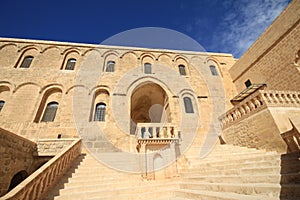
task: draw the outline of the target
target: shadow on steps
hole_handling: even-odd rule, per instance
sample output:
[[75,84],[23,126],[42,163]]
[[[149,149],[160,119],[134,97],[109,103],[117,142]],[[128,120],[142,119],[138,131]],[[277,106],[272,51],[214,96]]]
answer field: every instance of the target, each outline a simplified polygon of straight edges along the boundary
[[55,200],[53,199],[57,196],[59,196],[59,191],[62,189],[64,189],[64,186],[69,180],[75,172],[75,168],[76,170],[80,164],[84,159],[86,157],[86,153],[82,153],[77,159],[66,172],[58,182],[56,186],[51,190],[49,192],[45,197],[43,200]]
[[294,153],[290,153],[281,155],[281,168],[280,172],[281,178],[280,182],[281,186],[280,197],[281,200],[296,200],[300,199],[300,152],[292,152]]

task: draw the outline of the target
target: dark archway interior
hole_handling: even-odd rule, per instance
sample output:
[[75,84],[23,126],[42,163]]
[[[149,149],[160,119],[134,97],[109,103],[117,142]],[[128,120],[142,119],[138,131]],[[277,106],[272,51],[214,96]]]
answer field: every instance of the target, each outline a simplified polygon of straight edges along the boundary
[[[131,120],[131,134],[135,133],[136,124],[139,123],[157,123],[161,122],[161,119],[162,113],[168,103],[168,98],[166,92],[159,85],[154,83],[149,82],[141,85],[134,90],[131,97],[131,108],[130,112]],[[150,110],[150,115],[149,113]]]
[[12,179],[10,183],[10,185],[7,192],[11,191],[14,188],[20,183],[28,177],[28,173],[24,170],[22,171],[21,171],[15,174]]

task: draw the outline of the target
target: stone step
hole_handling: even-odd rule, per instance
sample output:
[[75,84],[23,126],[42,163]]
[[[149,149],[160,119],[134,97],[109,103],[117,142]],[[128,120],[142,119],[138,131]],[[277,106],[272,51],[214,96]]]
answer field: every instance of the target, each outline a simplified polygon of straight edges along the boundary
[[110,186],[115,183],[116,184],[121,186],[132,185],[138,186],[141,185],[147,185],[149,186],[154,185],[152,186],[163,184],[172,184],[176,182],[172,180],[173,181],[167,180],[168,181],[163,180],[155,181],[147,181],[139,179],[133,179],[133,178],[129,180],[123,180],[121,181],[116,179],[106,180],[105,179],[103,180],[100,179],[92,181],[88,180],[85,180],[68,182],[64,184],[64,188],[74,188],[83,186],[86,187],[93,186],[110,185]]
[[221,159],[219,159],[211,158],[211,160],[207,159],[203,160],[197,159],[199,160],[189,160],[192,164],[192,166],[207,165],[205,164],[214,165],[222,165],[230,163],[234,163],[238,165],[242,163],[258,162],[263,161],[269,161],[280,160],[280,156],[276,155],[266,155],[246,156],[231,158],[226,159],[226,157],[226,155],[224,155],[225,158]]
[[[279,174],[281,170],[281,168],[279,167],[274,167],[270,166],[272,167],[268,167],[254,168],[256,167],[250,168],[245,168],[241,169],[235,168],[237,169],[220,170],[209,168],[208,170],[204,171],[201,169],[195,168],[191,169],[186,173],[191,173],[195,175],[252,175],[257,174],[255,175],[264,174]],[[185,172],[184,174],[186,174]]]
[[105,196],[88,198],[84,200],[110,200],[114,199],[123,200],[154,200],[152,199],[159,200],[173,200],[173,193],[174,193],[172,189],[168,189],[170,190],[161,191],[157,191],[153,192],[154,191],[141,193],[133,194],[117,194],[115,195],[113,194]]
[[290,184],[286,185],[275,184],[265,183],[257,183],[253,184],[249,183],[238,184],[228,183],[216,183],[200,182],[202,183],[196,182],[191,182],[187,183],[181,183],[180,186],[181,189],[197,190],[219,192],[227,192],[248,195],[263,195],[276,198],[282,196],[286,196],[300,197],[300,185],[294,185]]
[[280,198],[278,197],[271,197],[259,195],[249,195],[239,194],[227,192],[215,192],[211,191],[195,190],[185,189],[181,189],[176,191],[175,192],[176,199],[175,197],[174,200],[192,199],[215,200],[280,200]]
[[109,172],[111,173],[103,172],[79,172],[73,173],[71,178],[80,178],[85,177],[86,179],[103,178],[118,177],[120,179],[127,179],[131,177],[132,178],[136,176],[138,177],[138,175],[134,174],[128,174],[118,173],[117,171],[115,172]]
[[[214,150],[208,153],[206,157],[209,156],[221,156],[225,154],[228,155],[246,154],[258,154],[262,153],[264,154],[269,152],[263,150],[247,149],[214,149]],[[194,150],[189,150],[189,154],[186,154],[192,156],[193,154],[198,155],[200,155],[201,151],[200,149]]]
[[[263,167],[274,166],[279,167],[280,165],[280,160],[277,160],[273,161],[260,161],[256,162],[240,163],[238,166],[234,163],[229,162],[225,164],[222,165],[218,164],[214,165],[210,164],[203,165],[193,165],[193,168],[201,169],[206,170],[211,168],[219,170],[236,169],[237,167],[239,168],[243,168],[258,167],[256,168]],[[300,162],[299,165],[300,167]]]
[[139,177],[133,177],[121,178],[117,176],[109,177],[100,177],[102,176],[88,177],[81,176],[77,177],[63,177],[61,180],[68,183],[85,184],[88,182],[89,183],[96,183],[94,184],[106,183],[108,184],[112,182],[116,182],[117,181],[121,183],[125,183],[128,182],[128,178],[129,179],[133,181],[140,181],[141,178]]
[[251,158],[256,158],[260,159],[262,157],[270,158],[275,159],[280,159],[281,157],[281,155],[273,152],[267,152],[265,153],[250,153],[248,154],[242,153],[235,155],[227,154],[223,154],[218,157],[212,156],[214,155],[208,155],[210,156],[200,159],[200,157],[198,156],[189,156],[186,158],[193,161],[202,162],[210,162],[214,160],[217,162],[219,162],[232,160],[249,159],[247,158],[253,159]]
[[299,172],[300,170],[300,162],[293,162],[288,164],[284,163],[282,163],[279,161],[257,161],[259,162],[241,163],[237,166],[237,165],[232,163],[228,163],[221,165],[203,165],[193,166],[191,170],[194,169],[200,170],[206,172],[204,171],[219,170],[226,170],[235,169],[254,168],[258,168],[273,167],[277,167],[281,168],[280,173],[288,173]]
[[283,184],[292,183],[297,184],[295,183],[300,183],[300,173],[292,173],[290,174],[282,174],[284,175],[276,174],[277,175],[272,174],[252,175],[253,176],[245,175],[241,175],[229,176],[231,175],[223,176],[198,176],[189,174],[183,177],[183,182],[188,181],[186,182],[193,181],[201,182],[220,183],[279,183]]
[[[216,154],[217,153],[212,153],[207,156],[203,158],[201,158],[202,160],[206,160],[211,158],[218,159],[225,159],[224,156],[225,154],[227,159],[228,158],[233,159],[237,157],[242,157],[262,155],[277,155],[279,157],[281,156],[277,153],[273,152],[257,152],[253,151],[255,152],[236,152],[230,153],[224,152]],[[198,160],[200,159],[200,154],[198,156],[197,154],[193,156],[187,156],[188,159],[193,160],[193,159]]]
[[[129,181],[126,183],[119,183],[116,181],[114,182],[109,183],[105,183],[98,185],[99,184],[89,185],[79,185],[75,186],[73,183],[73,187],[69,187],[67,184],[64,189],[60,191],[60,195],[66,195],[71,194],[73,195],[82,193],[82,191],[87,192],[101,192],[102,194],[106,194],[105,193],[113,188],[117,190],[124,191],[124,194],[127,193],[123,190],[129,189],[131,192],[136,191],[144,192],[149,190],[150,187],[152,191],[162,190],[166,188],[172,188],[176,187],[176,183],[164,183],[148,184],[144,184],[140,182],[133,183]],[[129,188],[128,186],[131,186],[130,189]]]
[[[156,197],[160,197],[163,195],[170,196],[172,192],[175,188],[167,187],[156,188],[148,187],[143,187],[127,186],[129,187],[119,188],[113,188],[102,190],[101,189],[101,188],[93,190],[94,191],[83,191],[75,193],[61,194],[60,196],[56,196],[55,195],[54,200],[61,200],[74,199],[78,200],[95,199],[109,199],[107,198],[114,199],[118,199],[121,197],[129,197],[133,199],[144,199],[141,197],[149,197],[146,199],[152,199]],[[47,198],[50,200],[51,198],[52,197]]]

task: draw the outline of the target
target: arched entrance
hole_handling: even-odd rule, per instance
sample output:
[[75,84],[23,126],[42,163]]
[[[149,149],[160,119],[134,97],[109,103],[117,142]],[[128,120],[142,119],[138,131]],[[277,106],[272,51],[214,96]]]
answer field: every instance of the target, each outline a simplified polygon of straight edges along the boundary
[[14,188],[20,183],[28,177],[28,173],[24,170],[22,171],[21,171],[15,174],[12,179],[10,183],[10,185],[7,192],[11,191]]
[[135,134],[135,131],[137,123],[159,123],[163,120],[169,122],[169,116],[170,110],[168,101],[168,97],[164,89],[159,85],[152,82],[147,82],[138,86],[132,93],[131,98],[130,115],[131,119],[130,130],[130,134]]

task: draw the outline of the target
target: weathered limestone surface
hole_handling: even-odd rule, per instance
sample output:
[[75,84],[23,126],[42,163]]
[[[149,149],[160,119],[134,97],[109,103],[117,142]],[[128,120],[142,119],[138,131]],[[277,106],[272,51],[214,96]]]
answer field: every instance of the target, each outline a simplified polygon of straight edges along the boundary
[[281,14],[265,31],[249,49],[245,53],[229,71],[238,92],[241,92],[245,87],[245,81],[249,80],[253,83],[266,83],[268,87],[267,88],[271,90],[286,90],[299,91],[300,83],[300,49],[299,45],[300,37],[300,23],[299,19],[300,5],[299,0],[293,0]]
[[0,196],[6,193],[9,187],[10,182],[13,176],[19,172],[25,170],[30,175],[35,169],[34,163],[35,164],[33,155],[37,148],[35,143],[22,137],[16,135],[5,130],[0,127],[0,155],[1,153],[0,160]]

